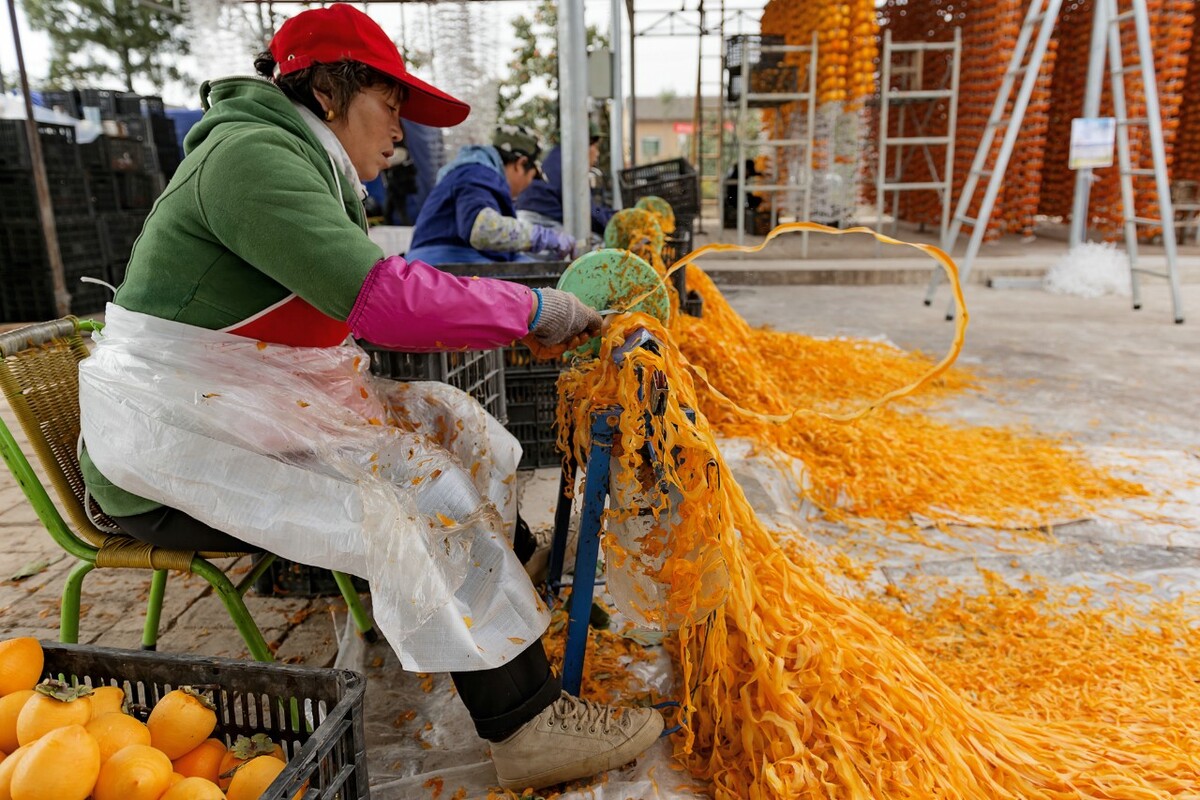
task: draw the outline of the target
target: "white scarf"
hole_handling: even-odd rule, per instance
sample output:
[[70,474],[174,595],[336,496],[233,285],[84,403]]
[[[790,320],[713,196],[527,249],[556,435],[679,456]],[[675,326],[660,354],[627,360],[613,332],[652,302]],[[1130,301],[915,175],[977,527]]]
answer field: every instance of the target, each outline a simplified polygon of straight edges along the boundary
[[324,147],[336,172],[340,171],[352,184],[360,201],[366,197],[367,191],[359,177],[355,168],[347,152],[337,137],[325,122],[304,105],[292,101],[301,117]]

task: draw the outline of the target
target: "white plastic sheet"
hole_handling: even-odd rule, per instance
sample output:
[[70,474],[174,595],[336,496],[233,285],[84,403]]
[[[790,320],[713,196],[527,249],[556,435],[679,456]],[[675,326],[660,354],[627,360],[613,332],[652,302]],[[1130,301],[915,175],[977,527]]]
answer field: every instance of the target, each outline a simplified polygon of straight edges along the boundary
[[544,631],[549,617],[507,541],[515,518],[514,478],[521,447],[469,396],[444,383],[398,384],[369,376],[367,354],[352,344],[331,348],[295,348],[268,344],[132,312],[110,303],[94,354],[80,366],[82,433],[93,463],[114,483],[134,493],[181,510],[218,529],[288,559],[362,576],[370,580],[377,621],[406,668],[427,671],[493,668],[515,655]]

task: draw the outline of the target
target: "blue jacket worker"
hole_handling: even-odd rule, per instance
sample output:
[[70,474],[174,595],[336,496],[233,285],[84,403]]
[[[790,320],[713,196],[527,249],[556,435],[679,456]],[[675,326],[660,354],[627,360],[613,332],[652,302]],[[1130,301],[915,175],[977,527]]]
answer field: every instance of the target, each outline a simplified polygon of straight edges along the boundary
[[[542,163],[543,179],[537,180],[517,199],[517,215],[519,219],[533,223],[561,229],[563,222],[562,155],[560,146],[554,146]],[[615,212],[611,207],[594,201],[591,206],[591,231],[602,238],[608,222]],[[594,124],[591,129],[589,148],[589,166],[594,168],[599,157],[600,131]]]
[[432,265],[459,263],[508,262],[529,259],[532,253],[547,253],[555,258],[569,260],[574,256],[575,240],[565,232],[517,219],[514,200],[533,183],[539,172],[537,160],[541,148],[536,136],[522,127],[506,125],[496,128],[491,145],[470,145],[461,149],[456,159],[439,171],[437,184],[427,199],[416,221],[407,261],[420,260]]

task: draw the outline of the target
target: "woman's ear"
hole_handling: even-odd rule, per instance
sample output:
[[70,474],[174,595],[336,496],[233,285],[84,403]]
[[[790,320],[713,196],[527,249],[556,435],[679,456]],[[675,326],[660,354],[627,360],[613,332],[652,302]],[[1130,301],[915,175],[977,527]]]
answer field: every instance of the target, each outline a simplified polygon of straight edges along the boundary
[[313,88],[312,91],[314,96],[324,111],[327,119],[329,113],[333,108],[333,104],[332,97],[327,93],[319,89]]

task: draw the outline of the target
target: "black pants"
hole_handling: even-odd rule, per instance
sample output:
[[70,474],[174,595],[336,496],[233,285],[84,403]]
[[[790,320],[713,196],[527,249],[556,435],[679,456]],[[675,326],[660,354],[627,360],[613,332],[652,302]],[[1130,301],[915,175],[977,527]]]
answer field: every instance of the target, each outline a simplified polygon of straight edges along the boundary
[[[473,720],[480,737],[494,741],[502,740],[534,717],[558,698],[561,692],[561,679],[551,672],[540,638],[503,666],[485,670],[450,673],[454,684]],[[165,507],[135,516],[113,518],[134,539],[156,546],[178,549],[225,552],[255,552],[259,550],[176,509]],[[524,521],[518,516],[513,548],[524,563],[532,554],[537,543]]]

